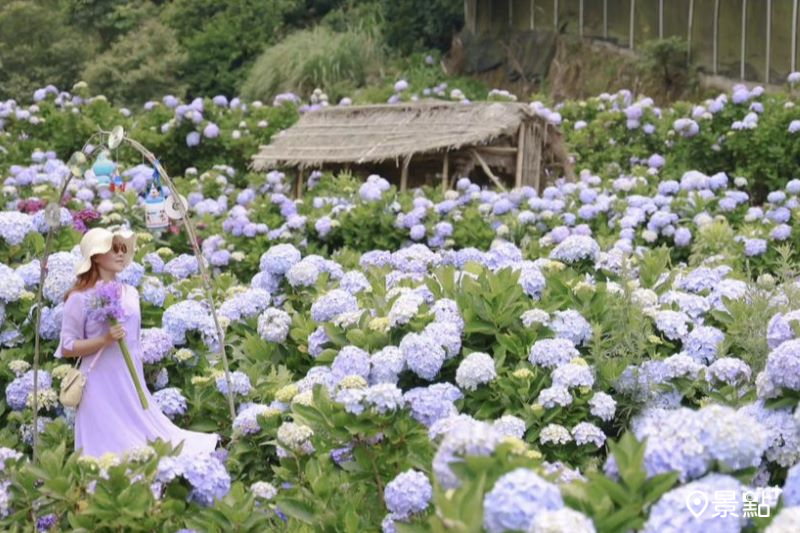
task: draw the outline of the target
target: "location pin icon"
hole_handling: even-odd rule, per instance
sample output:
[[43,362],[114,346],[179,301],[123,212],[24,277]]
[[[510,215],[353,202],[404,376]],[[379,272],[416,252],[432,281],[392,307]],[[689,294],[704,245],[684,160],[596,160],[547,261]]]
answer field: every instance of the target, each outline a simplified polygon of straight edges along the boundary
[[697,518],[705,511],[708,506],[708,496],[704,491],[696,490],[689,494],[686,500],[686,504],[689,511]]

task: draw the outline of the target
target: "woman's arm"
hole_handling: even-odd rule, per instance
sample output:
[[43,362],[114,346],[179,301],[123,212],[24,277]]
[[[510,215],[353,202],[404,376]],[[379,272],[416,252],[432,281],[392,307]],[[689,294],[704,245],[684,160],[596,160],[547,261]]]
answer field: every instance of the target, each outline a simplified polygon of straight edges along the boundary
[[93,355],[103,348],[116,341],[111,332],[104,335],[85,339],[77,339],[73,341],[72,349],[67,349],[66,347],[62,347],[62,354],[67,358]]

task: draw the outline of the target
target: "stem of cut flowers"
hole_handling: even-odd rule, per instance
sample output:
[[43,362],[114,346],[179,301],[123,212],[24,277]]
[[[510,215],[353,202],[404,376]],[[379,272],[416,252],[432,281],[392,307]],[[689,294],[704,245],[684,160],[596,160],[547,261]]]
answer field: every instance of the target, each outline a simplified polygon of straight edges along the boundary
[[[148,402],[144,394],[144,392],[140,383],[127,345],[124,339],[119,339],[118,343],[129,371],[138,395],[143,408],[144,410],[148,409]],[[117,325],[118,321],[111,319],[110,321],[112,325]]]

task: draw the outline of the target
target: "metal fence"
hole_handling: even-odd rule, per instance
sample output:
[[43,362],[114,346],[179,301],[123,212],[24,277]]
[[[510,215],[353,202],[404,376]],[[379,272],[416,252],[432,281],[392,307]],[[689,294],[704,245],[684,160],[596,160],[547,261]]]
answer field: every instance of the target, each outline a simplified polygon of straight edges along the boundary
[[691,61],[705,72],[743,80],[771,83],[783,83],[789,73],[798,70],[797,58],[800,47],[798,40],[799,0],[465,0],[465,18],[468,28],[476,34],[501,33],[510,30],[559,29],[569,34],[612,42],[634,50],[648,40],[679,35],[688,42]]

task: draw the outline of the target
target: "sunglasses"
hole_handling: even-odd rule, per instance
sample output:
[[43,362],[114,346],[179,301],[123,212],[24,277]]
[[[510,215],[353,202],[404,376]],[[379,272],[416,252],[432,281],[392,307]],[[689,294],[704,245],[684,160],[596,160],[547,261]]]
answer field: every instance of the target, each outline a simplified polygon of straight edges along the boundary
[[113,243],[112,246],[112,250],[115,254],[116,253],[122,252],[124,254],[128,253],[127,252],[127,247],[125,244],[121,243]]

